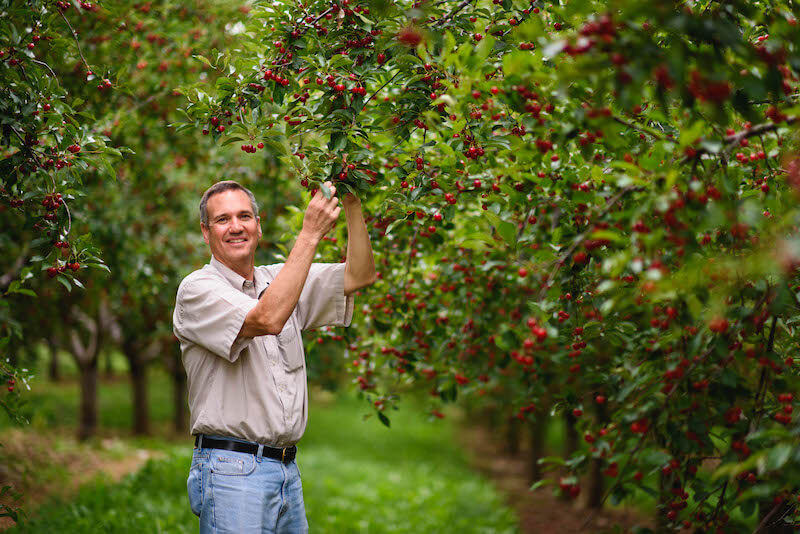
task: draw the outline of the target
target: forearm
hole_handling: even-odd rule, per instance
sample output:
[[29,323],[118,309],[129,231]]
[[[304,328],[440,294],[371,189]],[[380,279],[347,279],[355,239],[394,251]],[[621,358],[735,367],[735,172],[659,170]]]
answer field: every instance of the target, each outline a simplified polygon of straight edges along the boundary
[[372,284],[377,279],[373,254],[369,236],[363,216],[360,201],[352,200],[344,204],[348,234],[344,286],[344,292],[346,296],[359,289]]
[[294,310],[299,299],[316,252],[318,239],[305,233],[301,232],[290,253],[284,265],[261,297],[256,305],[247,315],[238,337],[253,337],[263,335],[274,335],[279,333]]

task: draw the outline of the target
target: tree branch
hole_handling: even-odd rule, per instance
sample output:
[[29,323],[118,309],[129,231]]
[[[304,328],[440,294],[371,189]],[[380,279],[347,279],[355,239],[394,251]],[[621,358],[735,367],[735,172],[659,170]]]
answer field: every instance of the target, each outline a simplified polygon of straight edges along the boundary
[[[555,277],[556,273],[582,242],[594,231],[594,227],[591,226],[576,238],[564,254],[556,261],[554,266],[540,290],[537,300],[542,300],[547,291],[549,285]],[[607,201],[606,205],[603,210],[594,215],[601,217],[608,213],[619,200],[623,196],[629,192],[643,190],[643,186],[627,186],[613,197]]]
[[91,70],[88,63],[83,55],[77,35],[77,34],[64,14],[60,9],[58,12],[69,28],[74,39],[76,43],[79,54],[84,64],[88,70]]
[[435,22],[434,26],[436,27],[440,26],[451,19],[451,17],[455,15],[465,7],[475,0],[462,0],[456,7],[447,14]]
[[400,73],[399,69],[398,71],[395,75],[382,85],[379,89],[374,92],[364,104],[363,107],[366,107],[369,102],[384,88],[400,74]]

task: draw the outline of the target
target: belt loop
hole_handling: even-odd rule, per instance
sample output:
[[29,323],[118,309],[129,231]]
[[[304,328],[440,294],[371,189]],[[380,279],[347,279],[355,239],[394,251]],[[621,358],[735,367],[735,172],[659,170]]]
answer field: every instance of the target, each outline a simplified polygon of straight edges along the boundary
[[258,444],[258,449],[256,454],[256,458],[258,462],[262,462],[264,446],[263,444]]
[[199,434],[198,437],[198,443],[197,445],[198,449],[202,449],[204,435],[203,434]]

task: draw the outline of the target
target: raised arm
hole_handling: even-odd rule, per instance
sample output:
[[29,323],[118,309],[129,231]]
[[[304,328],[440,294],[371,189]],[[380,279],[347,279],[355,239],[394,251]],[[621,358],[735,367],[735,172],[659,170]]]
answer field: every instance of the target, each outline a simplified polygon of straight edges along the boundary
[[344,294],[349,295],[361,288],[368,286],[374,283],[376,279],[376,272],[372,249],[362,212],[360,199],[349,193],[343,197],[342,202],[344,207],[348,232],[346,262],[344,278]]
[[324,186],[329,187],[332,193],[331,198],[327,199],[320,193],[315,195],[309,203],[304,216],[302,229],[284,265],[261,297],[256,305],[246,316],[238,337],[252,337],[264,335],[274,335],[280,333],[298,302],[319,243],[324,235],[334,226],[340,212],[334,186],[327,181]]

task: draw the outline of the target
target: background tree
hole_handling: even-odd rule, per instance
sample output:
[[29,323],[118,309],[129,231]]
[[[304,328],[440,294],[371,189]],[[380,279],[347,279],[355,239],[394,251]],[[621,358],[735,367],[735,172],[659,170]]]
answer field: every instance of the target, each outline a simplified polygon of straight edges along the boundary
[[[558,480],[560,490],[574,497],[580,493],[579,475],[594,465],[609,479],[608,490],[592,502],[621,501],[642,490],[659,495],[661,531],[683,526],[739,533],[761,503],[764,529],[794,492],[798,453],[792,415],[797,376],[794,360],[797,275],[797,166],[793,158],[798,29],[792,3],[518,2],[304,2],[286,10],[281,3],[256,3],[240,51],[202,59],[221,75],[214,89],[187,86],[189,124],[248,153],[269,149],[295,168],[300,185],[311,188],[327,178],[366,197],[382,278],[371,293],[359,338],[348,340],[349,367],[383,422],[404,391],[421,386],[446,402],[465,395],[504,396],[509,414],[533,417],[539,404],[572,417],[583,445],[558,466],[572,475]],[[241,119],[227,126],[218,121],[227,112]],[[714,470],[702,467],[708,457],[720,461]]]

